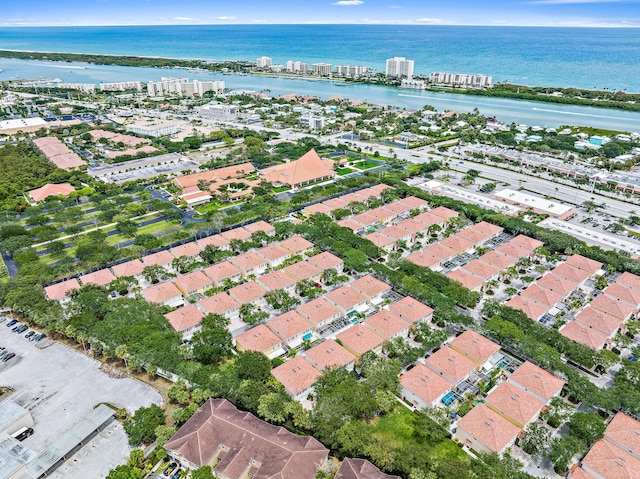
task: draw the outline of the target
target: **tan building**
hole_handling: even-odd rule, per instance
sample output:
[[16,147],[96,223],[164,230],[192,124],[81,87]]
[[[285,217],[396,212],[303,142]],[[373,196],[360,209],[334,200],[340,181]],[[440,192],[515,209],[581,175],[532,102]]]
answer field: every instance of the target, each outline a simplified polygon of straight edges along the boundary
[[354,367],[355,356],[348,351],[333,340],[329,339],[319,344],[306,351],[304,355],[309,362],[321,372],[328,368],[344,367],[350,370]]
[[336,340],[346,348],[346,349],[357,357],[369,351],[379,352],[386,341],[386,339],[371,329],[361,324],[356,324],[339,333],[336,337]]
[[296,356],[277,367],[271,370],[271,374],[284,386],[285,390],[293,399],[297,400],[306,398],[309,394],[313,394],[313,386],[323,374],[301,356]]
[[324,298],[320,297],[313,300],[298,307],[297,310],[300,314],[311,322],[316,331],[338,319],[342,316],[342,312],[336,305]]
[[431,369],[421,363],[417,363],[414,368],[401,375],[400,381],[402,397],[413,406],[420,409],[430,406],[438,405],[442,399],[452,388],[452,384],[443,377]]
[[196,271],[177,277],[174,281],[177,287],[182,293],[186,297],[192,296],[196,294],[204,294],[209,289],[213,287],[213,282],[206,274],[201,271]]
[[476,406],[468,413],[463,418],[458,421],[455,437],[465,445],[475,451],[485,453],[494,453],[501,454],[514,444],[520,432],[519,428],[483,404]]
[[282,348],[282,340],[265,325],[260,324],[242,333],[235,337],[236,348],[240,351],[252,351],[261,352],[271,359],[283,355],[284,351]]

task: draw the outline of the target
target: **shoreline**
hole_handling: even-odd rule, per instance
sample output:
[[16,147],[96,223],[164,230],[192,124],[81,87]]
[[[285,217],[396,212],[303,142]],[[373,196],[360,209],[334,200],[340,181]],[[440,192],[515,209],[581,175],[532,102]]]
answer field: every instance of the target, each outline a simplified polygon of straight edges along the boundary
[[[491,97],[544,102],[554,104],[584,106],[635,112],[640,112],[640,93],[633,93],[583,89],[571,87],[541,87],[501,83],[485,89],[468,89],[435,85],[420,89],[403,88],[393,82],[377,81],[380,77],[354,79],[339,77],[321,77],[281,73],[272,73],[254,70],[255,66],[253,62],[238,60],[215,61],[200,59],[187,59],[132,55],[115,55],[0,49],[0,58],[57,63],[82,63],[90,65],[110,65],[126,67],[133,67],[194,70],[204,72],[253,75],[267,77],[315,81],[325,81],[344,84],[384,86],[403,91],[425,91],[435,93],[448,93],[461,95]],[[560,92],[560,95],[549,94],[548,92]],[[415,76],[416,79],[425,79],[425,77]]]

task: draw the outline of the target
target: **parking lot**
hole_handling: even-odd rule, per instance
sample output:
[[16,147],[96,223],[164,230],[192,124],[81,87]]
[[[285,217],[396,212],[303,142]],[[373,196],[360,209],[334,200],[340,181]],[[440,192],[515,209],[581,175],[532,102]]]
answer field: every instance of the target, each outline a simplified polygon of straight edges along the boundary
[[[42,349],[35,346],[39,343],[29,341],[22,335],[13,332],[5,323],[0,324],[0,345],[14,352],[16,356],[8,362],[0,363],[0,385],[12,387],[15,392],[8,397],[30,411],[35,422],[33,435],[24,440],[24,444],[38,453],[43,450],[63,433],[86,416],[99,403],[109,403],[119,408],[124,407],[130,414],[140,407],[162,402],[162,398],[155,390],[141,382],[130,378],[115,379],[100,371],[100,363],[56,342]],[[114,421],[54,472],[50,477],[69,478],[104,478],[110,469],[124,462],[129,453],[126,436],[120,423]]]

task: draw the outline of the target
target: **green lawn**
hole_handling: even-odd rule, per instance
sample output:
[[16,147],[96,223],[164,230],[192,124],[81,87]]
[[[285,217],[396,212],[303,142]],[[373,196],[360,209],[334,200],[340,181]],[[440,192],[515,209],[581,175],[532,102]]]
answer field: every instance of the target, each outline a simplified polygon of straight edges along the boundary
[[336,170],[338,175],[340,176],[344,176],[348,174],[352,173],[356,170],[350,168],[346,168],[342,167],[344,168],[339,168]]
[[380,166],[379,164],[373,161],[367,160],[362,160],[364,161],[360,161],[352,163],[351,166],[353,166],[358,169],[363,170],[365,170]]

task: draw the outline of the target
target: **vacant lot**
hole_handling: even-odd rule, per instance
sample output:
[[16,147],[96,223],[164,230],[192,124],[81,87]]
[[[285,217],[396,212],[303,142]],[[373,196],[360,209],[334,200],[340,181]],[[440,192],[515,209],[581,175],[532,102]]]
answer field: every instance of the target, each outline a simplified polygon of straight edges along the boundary
[[[36,347],[36,343],[27,341],[23,335],[16,335],[4,323],[0,325],[0,345],[16,353],[16,357],[6,363],[0,363],[0,385],[12,387],[15,391],[9,398],[30,410],[35,422],[33,435],[23,443],[38,453],[83,418],[99,403],[108,403],[132,413],[139,407],[162,402],[161,395],[145,384],[130,378],[115,379],[100,371],[101,363],[85,356],[59,343],[54,343],[43,349]],[[89,442],[56,471],[57,477],[74,478],[98,478],[105,477],[109,469],[125,461],[129,451],[125,434],[120,424],[113,423]],[[67,471],[61,476],[59,471]]]

